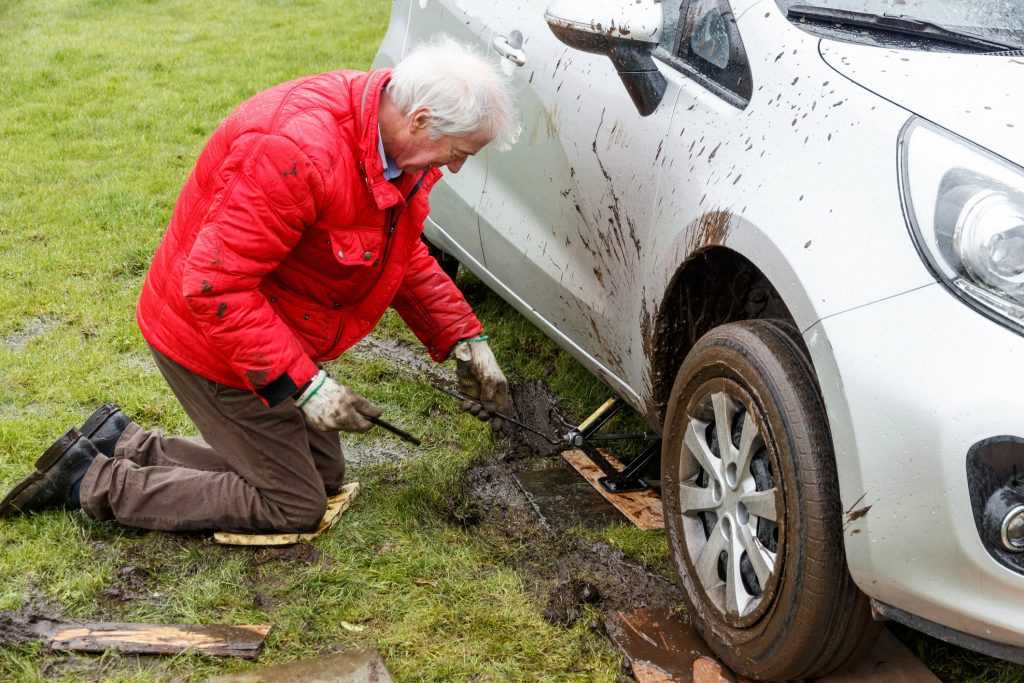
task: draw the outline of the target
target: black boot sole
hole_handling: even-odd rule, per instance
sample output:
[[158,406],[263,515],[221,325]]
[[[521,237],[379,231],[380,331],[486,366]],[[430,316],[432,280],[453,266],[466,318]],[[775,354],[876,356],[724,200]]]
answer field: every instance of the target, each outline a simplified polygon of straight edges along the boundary
[[20,495],[33,484],[39,481],[49,469],[53,467],[61,458],[78,440],[82,435],[78,430],[73,428],[56,440],[35,462],[36,471],[31,474],[16,485],[0,502],[0,517],[6,517],[20,513],[20,509],[16,503]]

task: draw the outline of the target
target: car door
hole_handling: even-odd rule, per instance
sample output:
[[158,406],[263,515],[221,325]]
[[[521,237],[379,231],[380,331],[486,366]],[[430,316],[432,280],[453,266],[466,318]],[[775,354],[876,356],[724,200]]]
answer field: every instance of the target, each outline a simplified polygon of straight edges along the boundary
[[520,43],[526,62],[523,66],[508,65],[524,125],[521,140],[509,151],[486,150],[488,175],[479,213],[487,269],[523,303],[519,309],[546,322],[567,348],[615,384],[638,369],[639,359],[631,358],[629,321],[640,320],[640,270],[657,201],[664,184],[665,161],[661,155],[663,140],[670,128],[679,86],[671,80],[664,98],[651,116],[641,117],[607,57],[571,50],[555,38],[543,16],[549,0],[492,3],[482,12],[493,44],[500,48],[507,42]]
[[[466,260],[467,255],[479,261],[483,258],[477,219],[477,210],[486,177],[486,165],[483,159],[469,159],[457,174],[447,172],[431,191],[431,213],[425,229],[425,235],[461,260]],[[463,43],[475,45],[482,53],[485,49],[484,25],[475,15],[479,4],[468,0],[408,0],[408,6],[396,2],[393,11],[408,12],[403,46],[401,52],[402,58],[417,45],[434,39],[443,34]],[[374,67],[391,67],[395,65],[378,61]]]

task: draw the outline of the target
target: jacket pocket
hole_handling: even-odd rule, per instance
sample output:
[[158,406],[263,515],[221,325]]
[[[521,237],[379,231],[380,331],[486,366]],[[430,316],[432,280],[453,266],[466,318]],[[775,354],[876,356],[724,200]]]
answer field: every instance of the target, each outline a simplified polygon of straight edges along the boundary
[[378,267],[383,257],[386,240],[384,229],[380,228],[349,228],[330,233],[330,239],[333,256],[341,267],[358,269]]

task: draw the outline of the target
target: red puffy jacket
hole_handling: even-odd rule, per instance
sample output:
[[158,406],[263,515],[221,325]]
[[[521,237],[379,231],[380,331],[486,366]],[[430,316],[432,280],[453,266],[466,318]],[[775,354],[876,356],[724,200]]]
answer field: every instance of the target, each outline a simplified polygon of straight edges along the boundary
[[136,316],[144,337],[156,349],[198,375],[229,386],[254,390],[272,405],[293,394],[317,372],[316,362],[335,358],[370,332],[391,304],[438,361],[445,359],[457,340],[479,334],[483,329],[458,289],[429,254],[419,236],[429,210],[428,193],[441,174],[436,168],[414,178],[405,173],[392,183],[384,179],[378,148],[377,104],[391,71],[336,71],[284,83],[252,97],[227,118],[208,141],[182,191],[142,289]]

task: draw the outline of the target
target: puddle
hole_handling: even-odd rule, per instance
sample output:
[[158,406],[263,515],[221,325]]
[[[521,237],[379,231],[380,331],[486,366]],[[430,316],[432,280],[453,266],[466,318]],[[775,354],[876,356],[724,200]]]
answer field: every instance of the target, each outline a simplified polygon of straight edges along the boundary
[[613,612],[605,619],[605,626],[609,636],[627,658],[638,680],[671,681],[681,683],[691,683],[693,679],[693,663],[703,655],[714,659],[714,655],[685,617],[674,614],[670,608],[656,608]]
[[544,525],[551,529],[564,530],[578,525],[593,528],[600,528],[624,522],[623,516],[586,481],[560,458],[553,458],[553,467],[515,472],[514,476],[526,498]]
[[[562,477],[550,459],[533,457],[504,462],[499,454],[492,461],[470,470],[464,480],[465,499],[457,512],[480,528],[483,535],[500,534],[514,542],[498,544],[494,553],[521,573],[526,589],[547,609],[545,615],[553,624],[568,625],[586,613],[586,604],[605,610],[627,610],[649,605],[660,606],[682,604],[682,593],[678,586],[604,542],[587,540],[566,531],[584,515],[578,511],[571,516],[554,500],[537,503],[547,521],[542,521],[519,481],[526,481],[532,490],[537,478],[555,473],[556,480]],[[598,512],[593,525],[629,523],[618,513],[594,505]],[[544,497],[559,498],[557,488],[548,487]]]
[[16,332],[4,338],[2,343],[9,350],[16,353],[24,351],[30,341],[56,328],[61,321],[57,318],[43,315],[31,318]]

